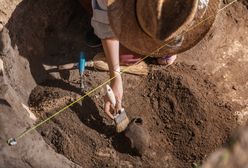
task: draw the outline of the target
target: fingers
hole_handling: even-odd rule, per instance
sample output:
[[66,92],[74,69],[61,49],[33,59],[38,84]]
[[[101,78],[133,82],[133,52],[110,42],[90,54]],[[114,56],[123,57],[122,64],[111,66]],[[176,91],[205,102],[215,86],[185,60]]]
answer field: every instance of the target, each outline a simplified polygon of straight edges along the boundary
[[114,116],[112,112],[116,113],[117,111],[121,110],[122,106],[120,99],[116,98],[116,106],[113,106],[109,100],[105,97],[105,100],[104,111],[108,116],[109,117],[113,120],[114,118]]
[[115,108],[116,110],[117,111],[121,110],[122,107],[121,100],[117,99]]
[[106,103],[105,101],[104,110],[104,111],[108,116],[109,117],[113,120],[114,118],[113,114],[111,112],[112,109],[111,104],[108,100]]
[[[107,87],[107,93],[104,98],[105,102],[104,110],[107,115],[112,119],[114,119],[114,115],[118,112],[117,111],[121,110],[121,102],[123,94],[122,79],[120,78],[121,79],[116,79],[112,81],[111,82],[111,88]],[[109,100],[112,99],[112,102]],[[113,94],[110,94],[111,93]]]

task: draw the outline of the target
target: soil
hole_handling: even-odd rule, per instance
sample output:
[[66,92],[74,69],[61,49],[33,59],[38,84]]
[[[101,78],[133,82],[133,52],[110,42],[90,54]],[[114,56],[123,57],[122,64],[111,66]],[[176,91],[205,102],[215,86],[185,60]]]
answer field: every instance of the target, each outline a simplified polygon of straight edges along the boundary
[[[220,59],[221,53],[214,54],[217,44],[226,43],[216,34],[218,26],[222,28],[220,33],[224,32],[228,37],[228,31],[232,32],[232,37],[240,36],[244,39],[247,15],[247,1],[243,0],[221,15],[220,20],[199,45],[185,54],[197,62],[201,62],[200,66],[192,66],[183,62],[175,64],[167,68],[161,66],[149,65],[150,71],[147,77],[124,74],[124,106],[130,119],[138,116],[143,119],[151,137],[151,143],[149,148],[143,156],[139,156],[130,148],[130,144],[123,134],[116,134],[112,123],[103,112],[103,97],[105,93],[104,89],[99,89],[90,96],[66,109],[48,122],[39,127],[38,131],[46,142],[58,153],[63,155],[72,161],[84,167],[190,167],[201,164],[211,152],[229,143],[230,136],[238,125],[235,112],[240,110],[240,106],[222,97],[227,90],[219,85],[230,82],[223,80],[223,71],[215,76],[204,72],[204,68],[209,63],[206,58],[213,58]],[[32,79],[37,85],[29,96],[29,106],[39,119],[37,123],[52,115],[107,79],[109,74],[92,69],[87,69],[84,74],[84,82],[86,86],[85,93],[81,93],[79,86],[79,76],[77,70],[63,71],[54,71],[51,67],[76,61],[80,51],[84,51],[90,60],[96,52],[102,51],[102,48],[93,49],[86,46],[84,36],[89,26],[90,20],[77,1],[65,0],[38,0],[34,2],[23,0],[16,7],[6,25],[12,40],[12,45],[16,52],[14,56],[22,57],[30,63],[22,67],[20,61],[20,67],[31,72]],[[9,76],[13,88],[19,88],[18,82],[27,78],[18,77],[18,71],[12,68],[12,62],[8,62],[6,70],[13,69]],[[242,74],[231,75],[230,80],[237,82],[242,80],[246,73]],[[240,72],[241,67],[233,67],[232,72]],[[25,89],[20,89],[24,96],[28,94]],[[231,25],[230,30],[221,24]],[[215,69],[215,64],[211,64],[212,68],[208,71]],[[232,56],[230,66],[235,62]],[[238,83],[244,85],[245,79]],[[195,54],[203,56],[195,58]],[[238,28],[241,32],[236,30],[235,23]],[[244,16],[239,18],[237,13]],[[216,37],[220,41],[213,41]],[[17,77],[10,77],[16,75]]]
[[[63,154],[71,160],[85,167],[116,167],[123,164],[125,168],[129,166],[138,167],[191,167],[193,163],[200,163],[207,156],[216,149],[226,144],[233,130],[237,127],[236,120],[233,113],[237,108],[236,106],[223,102],[218,98],[219,94],[216,90],[215,85],[211,83],[209,77],[199,72],[193,67],[181,64],[178,64],[173,67],[166,69],[151,66],[151,72],[146,78],[129,75],[124,75],[125,91],[125,106],[130,118],[138,116],[142,117],[145,122],[145,126],[149,131],[152,138],[150,147],[145,155],[141,157],[137,156],[131,149],[128,140],[122,135],[116,134],[110,122],[106,119],[101,105],[103,104],[102,99],[104,93],[102,90],[95,95],[87,98],[83,100],[82,105],[78,103],[66,110],[61,114],[43,126],[39,128],[39,131],[46,141],[49,144],[59,153]],[[72,91],[61,89],[61,84],[55,81],[47,81],[51,86],[37,86],[30,96],[30,105],[39,118],[43,120],[74,100],[81,95]],[[86,80],[88,86],[95,86],[90,82],[102,78],[103,81],[107,74],[100,72],[88,72]],[[76,87],[79,85],[71,83]]]

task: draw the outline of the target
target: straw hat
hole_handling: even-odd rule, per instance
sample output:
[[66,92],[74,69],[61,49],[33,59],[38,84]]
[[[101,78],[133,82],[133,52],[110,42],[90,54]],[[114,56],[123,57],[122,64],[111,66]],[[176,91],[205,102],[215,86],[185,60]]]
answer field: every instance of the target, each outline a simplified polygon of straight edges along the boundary
[[[150,54],[163,45],[166,45],[153,56],[156,57],[172,54],[180,53],[194,46],[203,38],[210,28],[214,21],[214,19],[218,9],[219,4],[219,0],[108,0],[108,14],[111,26],[115,34],[123,45],[134,52],[144,55]],[[190,30],[190,28],[211,16],[214,16],[209,19],[195,28]]]

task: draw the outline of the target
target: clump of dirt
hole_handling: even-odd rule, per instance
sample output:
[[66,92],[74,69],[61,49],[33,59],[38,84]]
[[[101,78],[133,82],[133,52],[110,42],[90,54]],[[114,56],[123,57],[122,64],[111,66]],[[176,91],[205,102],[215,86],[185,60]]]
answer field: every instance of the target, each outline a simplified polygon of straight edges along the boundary
[[[136,156],[130,148],[127,139],[122,135],[115,134],[114,129],[109,121],[104,118],[102,106],[101,92],[91,98],[87,97],[83,102],[77,103],[49,122],[40,128],[39,131],[46,141],[49,144],[59,153],[63,154],[71,160],[85,167],[111,167],[123,165],[125,167],[191,167],[193,163],[200,163],[209,154],[219,147],[223,146],[228,140],[232,131],[236,126],[236,120],[232,112],[235,110],[235,106],[221,101],[218,97],[219,95],[214,84],[210,82],[208,77],[197,70],[193,67],[179,64],[168,69],[156,70],[156,67],[152,67],[151,73],[145,78],[129,75],[124,75],[125,92],[125,104],[126,110],[131,118],[138,116],[142,117],[149,132],[152,138],[150,147],[145,155],[141,157]],[[70,91],[59,88],[55,81],[49,81],[50,86],[38,86],[33,91],[30,97],[30,104],[34,112],[42,119],[53,114],[57,110],[63,108],[62,104],[67,104],[77,98],[79,94],[73,91]],[[99,72],[90,76],[86,79],[89,84],[104,76]]]
[[240,0],[240,2],[242,2],[246,7],[248,10],[248,0]]

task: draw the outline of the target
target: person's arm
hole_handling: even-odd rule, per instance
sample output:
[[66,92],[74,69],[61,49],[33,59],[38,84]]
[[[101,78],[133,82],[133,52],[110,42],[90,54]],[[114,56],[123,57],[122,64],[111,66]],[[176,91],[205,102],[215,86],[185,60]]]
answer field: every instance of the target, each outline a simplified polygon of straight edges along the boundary
[[[116,105],[115,109],[112,109],[113,110],[120,110],[121,108],[121,103],[123,95],[123,88],[122,79],[120,74],[119,57],[119,43],[118,39],[114,38],[107,38],[109,39],[104,39],[103,38],[102,43],[106,57],[109,68],[110,74],[110,78],[116,76],[111,82],[111,87],[116,97],[117,102]],[[112,113],[111,114],[111,104],[109,100],[107,99],[105,99],[105,105],[104,110],[111,119],[114,119],[114,117]]]

